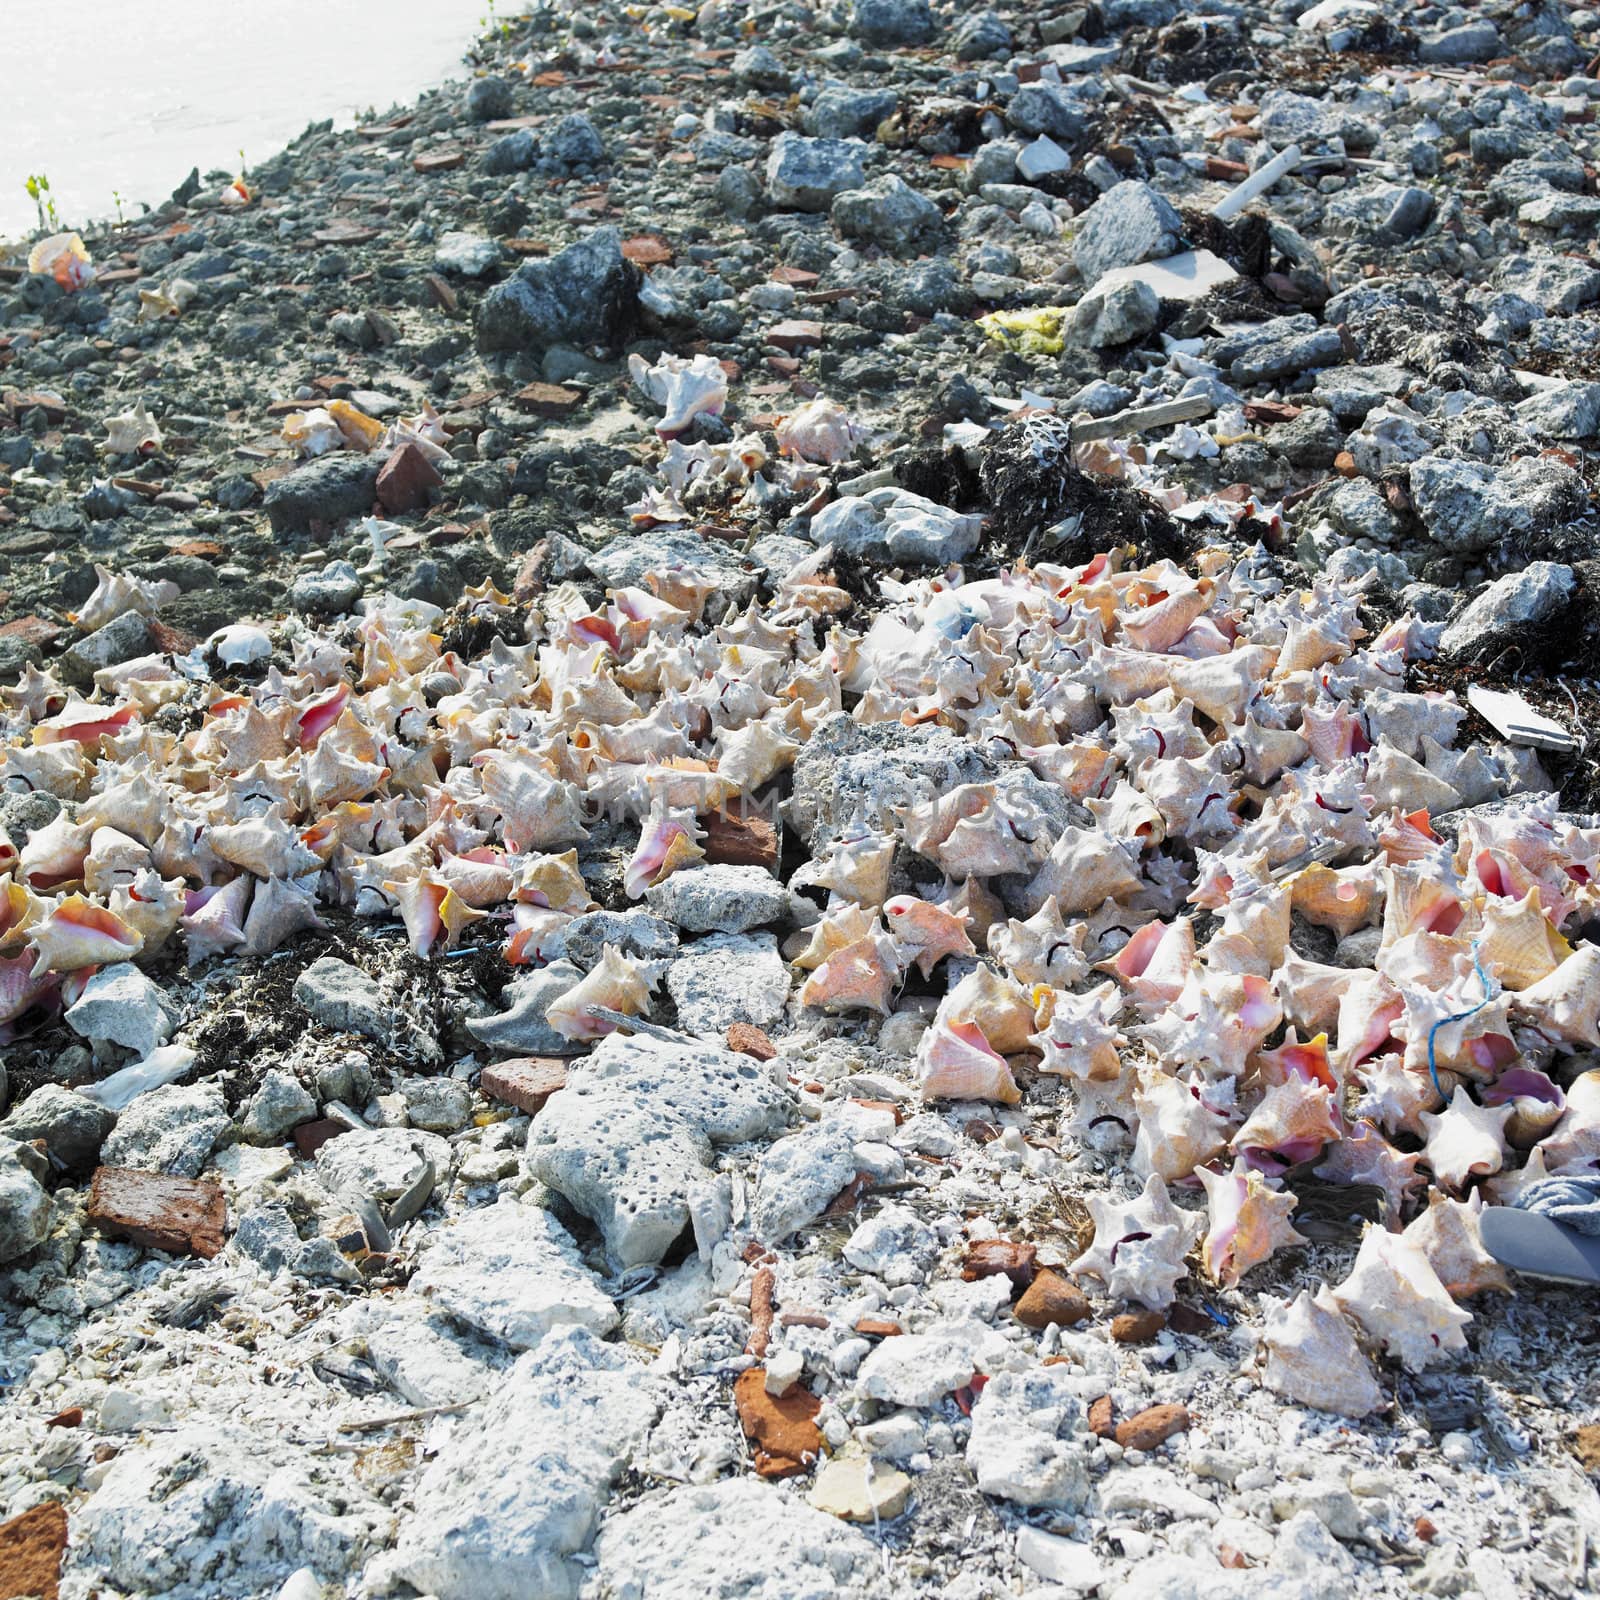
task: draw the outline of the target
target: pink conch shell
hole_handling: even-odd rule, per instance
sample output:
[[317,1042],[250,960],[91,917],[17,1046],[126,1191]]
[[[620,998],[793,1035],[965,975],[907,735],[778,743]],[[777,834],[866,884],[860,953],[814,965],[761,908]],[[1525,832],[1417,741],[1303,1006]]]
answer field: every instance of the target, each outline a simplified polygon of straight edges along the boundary
[[699,414],[718,415],[724,407],[728,393],[728,377],[720,362],[712,356],[702,354],[686,359],[667,353],[652,367],[638,354],[629,357],[629,372],[634,382],[650,399],[663,406],[666,413],[656,425],[656,432],[664,436],[680,432]]
[[776,437],[782,455],[821,465],[834,465],[848,458],[862,433],[841,407],[825,398],[819,397],[804,404],[781,419],[777,426]]
[[516,881],[516,872],[511,860],[502,852],[491,847],[477,847],[460,854],[445,854],[438,865],[437,875],[453,892],[463,904],[479,909],[487,909],[512,898]]
[[[186,909],[186,889],[181,879],[163,880],[155,869],[146,869],[135,876],[131,883],[115,887],[108,898],[109,909],[142,938],[141,954],[147,958],[159,951],[177,927]],[[4,940],[0,938],[0,948],[4,948]]]
[[1537,891],[1532,888],[1520,902],[1490,896],[1483,909],[1483,928],[1476,941],[1481,961],[1506,989],[1523,991],[1551,975],[1572,953],[1572,946],[1556,931],[1543,911]]
[[1512,1001],[1512,1014],[1551,1041],[1569,1048],[1594,1048],[1600,1045],[1600,945],[1585,942],[1546,976],[1517,994]]
[[1173,1301],[1177,1282],[1186,1274],[1185,1257],[1205,1227],[1204,1218],[1180,1210],[1171,1203],[1164,1180],[1152,1173],[1137,1199],[1124,1203],[1102,1196],[1087,1196],[1087,1205],[1096,1228],[1090,1248],[1072,1262],[1067,1270],[1075,1277],[1092,1276],[1099,1279],[1109,1297],[1136,1301],[1154,1310],[1164,1310]]
[[573,919],[571,914],[539,907],[519,904],[513,909],[513,930],[504,947],[505,960],[512,965],[542,965],[553,959],[564,946],[564,930]]
[[1377,1186],[1384,1194],[1386,1226],[1397,1230],[1412,1193],[1424,1180],[1417,1170],[1421,1154],[1402,1154],[1388,1142],[1371,1122],[1360,1120],[1355,1122],[1342,1139],[1328,1148],[1313,1172],[1317,1177],[1336,1184]]
[[94,830],[83,866],[83,885],[88,894],[106,896],[118,885],[130,883],[139,871],[151,865],[150,851],[144,844],[111,827],[101,826]]
[[1227,1142],[1228,1127],[1226,1121],[1202,1101],[1197,1086],[1160,1070],[1141,1072],[1133,1104],[1139,1121],[1131,1165],[1142,1176],[1156,1175],[1173,1182],[1189,1177],[1198,1166],[1221,1153]]
[[245,940],[244,923],[253,880],[245,873],[222,886],[211,886],[189,896],[186,914],[179,920],[186,937],[186,960],[191,967],[210,957],[232,949]]
[[928,979],[939,962],[947,956],[975,957],[976,951],[967,932],[965,918],[954,915],[944,908],[910,895],[899,895],[885,901],[884,908],[890,932],[906,959],[916,966],[924,979]]
[[1014,1054],[1028,1048],[1035,1023],[1035,1010],[1029,994],[1016,984],[981,964],[952,989],[941,1003],[938,1011],[941,1016],[975,1022],[992,1047],[1003,1054]]
[[1004,964],[1014,979],[1026,985],[1046,984],[1062,989],[1087,977],[1089,968],[1082,955],[1086,929],[1076,920],[1069,929],[1054,898],[1050,896],[1033,916],[1025,921],[1012,919],[1003,927],[990,928],[987,949]]
[[42,827],[34,829],[23,844],[18,858],[17,877],[31,889],[44,893],[81,882],[93,832],[90,826],[74,823],[63,810]]
[[852,901],[866,908],[881,907],[888,896],[889,880],[895,848],[893,839],[868,833],[855,837],[846,837],[835,842],[825,856],[801,868],[791,880],[791,885],[813,884],[827,889],[840,901]]
[[1321,1085],[1295,1076],[1267,1090],[1259,1105],[1232,1139],[1232,1148],[1268,1170],[1296,1165],[1315,1156],[1326,1145],[1341,1137],[1337,1109],[1331,1092]]
[[793,944],[786,947],[786,953],[793,950],[792,964],[805,971],[815,970],[831,955],[862,939],[884,932],[875,913],[859,905],[847,902],[823,915],[813,927],[803,946],[798,948],[800,935],[796,935]]
[[1360,1324],[1368,1336],[1414,1373],[1467,1349],[1463,1327],[1474,1319],[1454,1304],[1417,1240],[1371,1225],[1366,1229],[1350,1276],[1332,1292],[1335,1303]]
[[1233,1288],[1248,1271],[1270,1258],[1278,1249],[1302,1245],[1308,1242],[1289,1223],[1298,1203],[1295,1194],[1275,1192],[1261,1175],[1237,1162],[1230,1173],[1217,1173],[1202,1167],[1196,1173],[1206,1192],[1211,1224],[1202,1244],[1202,1261],[1209,1275],[1225,1287]]
[[1567,1170],[1593,1171],[1600,1160],[1600,1069],[1592,1069],[1578,1076],[1566,1091],[1566,1110],[1554,1130],[1533,1153],[1542,1155],[1552,1172]]
[[1420,1139],[1425,1137],[1422,1114],[1443,1109],[1444,1102],[1425,1067],[1418,1069],[1408,1067],[1399,1053],[1389,1053],[1365,1064],[1358,1076],[1364,1091],[1358,1105],[1358,1113],[1392,1132],[1406,1132]]
[[35,973],[33,956],[26,953],[12,958],[0,957],[0,1043],[10,1041],[9,1025],[58,988],[60,979],[53,973]]
[[544,854],[527,858],[517,873],[514,898],[520,903],[548,908],[576,915],[589,911],[593,904],[579,869],[576,850],[570,850],[557,854]]
[[1145,605],[1141,610],[1119,616],[1120,632],[1130,645],[1137,649],[1156,652],[1169,652],[1188,630],[1192,623],[1205,612],[1212,602],[1216,585],[1210,578],[1180,584],[1170,593]]
[[1483,1204],[1482,1194],[1474,1194],[1467,1202],[1434,1194],[1426,1211],[1404,1229],[1404,1237],[1420,1246],[1447,1292],[1458,1301],[1490,1289],[1509,1294],[1513,1291],[1504,1269],[1482,1245],[1479,1222]]
[[403,883],[385,882],[382,889],[395,897],[407,931],[409,948],[421,958],[429,955],[442,938],[444,949],[455,949],[465,927],[482,918],[485,913],[471,909],[437,873],[427,871]]
[[1384,883],[1371,866],[1336,869],[1313,863],[1294,877],[1291,894],[1292,909],[1310,923],[1332,929],[1342,938],[1376,921],[1384,900]]
[[1214,971],[1192,977],[1176,1000],[1154,1022],[1137,1031],[1168,1063],[1201,1067],[1211,1075],[1242,1076],[1250,1058],[1282,1020],[1282,1009],[1268,981],[1258,975]]
[[1261,1050],[1254,1059],[1261,1085],[1268,1087],[1297,1078],[1307,1082],[1318,1083],[1331,1090],[1339,1087],[1329,1059],[1327,1033],[1319,1033],[1307,1041],[1300,1042],[1292,1026],[1283,1044],[1272,1050]]
[[693,812],[687,809],[673,811],[657,803],[644,824],[639,845],[630,860],[624,876],[624,888],[629,898],[639,899],[646,889],[662,882],[681,867],[706,858],[700,842],[704,835],[697,825]]
[[1112,959],[1096,964],[1096,970],[1111,973],[1122,981],[1135,1003],[1147,1014],[1154,1014],[1180,997],[1195,961],[1195,946],[1192,919],[1185,917],[1170,923],[1152,922],[1139,929]]
[[32,731],[32,740],[35,746],[63,743],[97,745],[101,740],[118,734],[138,720],[137,708],[128,704],[113,706],[96,705],[73,697],[58,714],[36,724]]
[[75,893],[58,902],[48,915],[33,924],[28,931],[28,946],[35,952],[34,977],[51,972],[64,972],[131,959],[143,947],[140,935],[108,910]]
[[1118,1048],[1124,1041],[1116,1025],[1124,1003],[1114,983],[1106,982],[1084,995],[1056,993],[1048,1025],[1030,1038],[1030,1043],[1042,1052],[1040,1072],[1073,1077],[1081,1082],[1105,1083],[1120,1079],[1122,1071]]
[[1544,1073],[1530,1067],[1510,1067],[1491,1084],[1483,1086],[1478,1095],[1484,1106],[1511,1105],[1511,1115],[1505,1126],[1506,1137],[1515,1147],[1526,1148],[1538,1142],[1558,1124],[1566,1109],[1566,1096],[1555,1082]]
[[310,888],[294,880],[272,877],[259,884],[252,897],[250,909],[243,926],[244,939],[238,950],[241,955],[263,955],[273,950],[296,932],[322,929],[325,925],[317,913],[315,896]]
[[649,1010],[649,987],[636,965],[613,946],[605,945],[601,961],[578,983],[549,1007],[546,1014],[546,1021],[566,1038],[583,1041],[595,1040],[615,1031],[619,1024],[594,1014],[591,1007],[598,1006],[636,1016]]
[[834,1014],[851,1010],[872,1010],[887,1016],[904,972],[892,939],[882,933],[861,937],[826,956],[802,986],[799,995],[800,1004]]
[[923,1099],[992,1100],[1008,1104],[1020,1103],[1021,1095],[1005,1059],[993,1049],[976,1022],[938,1018],[923,1034],[917,1050],[917,1074]]
[[114,573],[97,563],[93,566],[98,584],[78,612],[71,614],[72,620],[85,631],[96,630],[129,611],[153,618],[162,606],[177,598],[180,592],[178,585],[168,580],[148,581],[121,573]]
[[1260,1338],[1266,1353],[1261,1379],[1267,1388],[1293,1402],[1348,1417],[1361,1418],[1383,1408],[1387,1402],[1373,1370],[1336,1300],[1324,1285],[1314,1294],[1306,1288],[1292,1301],[1279,1302],[1264,1320]]

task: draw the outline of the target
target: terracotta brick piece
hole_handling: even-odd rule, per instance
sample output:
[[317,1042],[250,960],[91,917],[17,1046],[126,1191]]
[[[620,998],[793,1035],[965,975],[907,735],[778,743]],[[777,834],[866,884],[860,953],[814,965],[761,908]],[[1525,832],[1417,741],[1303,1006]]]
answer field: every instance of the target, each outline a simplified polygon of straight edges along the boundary
[[566,1084],[566,1064],[558,1058],[527,1057],[503,1061],[484,1069],[479,1080],[480,1088],[485,1095],[504,1102],[529,1115],[539,1112],[550,1097]]
[[65,1509],[57,1502],[41,1502],[0,1527],[0,1600],[12,1600],[24,1596],[37,1596],[41,1600],[58,1600],[60,1568],[68,1537],[68,1518]]
[[126,1168],[100,1167],[93,1176],[88,1208],[88,1219],[106,1235],[145,1247],[209,1258],[223,1249],[226,1206],[222,1189],[215,1183]]

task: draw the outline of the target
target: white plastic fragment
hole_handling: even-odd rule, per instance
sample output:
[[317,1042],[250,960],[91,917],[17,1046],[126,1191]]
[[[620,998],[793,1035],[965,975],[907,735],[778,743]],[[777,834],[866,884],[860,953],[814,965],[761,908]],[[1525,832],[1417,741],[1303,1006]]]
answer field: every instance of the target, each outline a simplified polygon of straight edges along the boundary
[[1241,213],[1250,202],[1267,191],[1282,177],[1296,168],[1301,161],[1302,153],[1298,144],[1291,144],[1238,185],[1212,208],[1211,215],[1219,221],[1229,220]]

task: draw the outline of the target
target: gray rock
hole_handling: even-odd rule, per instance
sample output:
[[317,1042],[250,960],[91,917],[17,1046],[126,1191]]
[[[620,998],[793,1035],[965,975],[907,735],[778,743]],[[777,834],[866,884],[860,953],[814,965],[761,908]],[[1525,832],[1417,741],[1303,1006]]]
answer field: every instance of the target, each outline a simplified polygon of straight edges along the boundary
[[416,1128],[354,1129],[325,1142],[316,1154],[316,1170],[323,1183],[333,1194],[344,1197],[366,1196],[381,1204],[397,1199],[424,1175],[425,1165],[432,1164],[437,1179],[443,1181],[450,1168],[451,1148],[444,1139]]
[[778,55],[765,45],[755,44],[738,51],[729,64],[737,82],[744,86],[768,90],[787,90],[792,80],[790,72]]
[[613,228],[601,228],[546,260],[526,260],[506,282],[496,285],[482,299],[477,318],[477,341],[480,351],[542,351],[557,344],[612,346],[637,313],[638,271],[622,254],[620,234]]
[[1234,359],[1229,367],[1229,376],[1234,385],[1252,385],[1277,381],[1311,370],[1336,364],[1343,359],[1343,343],[1337,328],[1322,327],[1256,343]]
[[1025,1372],[994,1373],[974,1404],[966,1461],[981,1491],[1026,1507],[1081,1508],[1089,1489],[1083,1422],[1084,1408],[1065,1367],[1044,1367]]
[[707,540],[683,529],[657,528],[641,534],[614,539],[585,559],[591,574],[613,588],[638,585],[649,571],[680,569],[716,581],[719,595],[740,606],[754,591],[756,576],[744,567],[735,549],[723,541]]
[[765,170],[767,197],[779,209],[813,212],[827,211],[836,195],[862,186],[865,178],[864,163],[868,148],[857,139],[809,138],[786,131],[773,140]]
[[62,655],[61,664],[68,681],[81,685],[89,683],[97,671],[149,654],[155,648],[150,619],[140,612],[128,611],[74,642]]
[[480,277],[492,269],[502,258],[504,251],[498,241],[470,232],[454,231],[443,234],[435,245],[434,264],[439,271],[456,273],[466,277]]
[[1569,315],[1600,298],[1600,270],[1566,256],[1522,254],[1503,258],[1495,270],[1492,281],[1497,288],[1508,290],[1540,306],[1550,315]]
[[746,1600],[817,1600],[846,1595],[868,1600],[882,1592],[877,1547],[864,1534],[753,1477],[733,1477],[711,1485],[678,1487],[659,1497],[648,1497],[606,1523],[595,1546],[600,1591],[607,1594],[670,1597],[715,1596]]
[[353,564],[345,560],[328,562],[319,572],[302,574],[295,579],[290,590],[290,603],[293,608],[312,615],[325,616],[341,615],[351,610],[361,597],[364,587],[363,581]]
[[473,1115],[473,1100],[471,1091],[464,1083],[445,1077],[408,1078],[403,1086],[408,1118],[413,1126],[442,1135],[454,1134],[467,1126]]
[[379,1041],[386,1041],[389,1035],[390,1015],[377,982],[352,964],[331,956],[324,956],[312,963],[297,977],[293,991],[294,999],[314,1018],[337,1030],[360,1033]]
[[497,1050],[509,1053],[547,1055],[571,1055],[581,1053],[585,1046],[560,1034],[545,1020],[549,1007],[575,986],[585,974],[571,960],[554,961],[508,984],[502,997],[507,1009],[494,1017],[466,1018],[466,1028],[475,1038]]
[[529,1130],[528,1171],[600,1226],[610,1258],[619,1268],[659,1262],[690,1223],[689,1197],[712,1163],[714,1148],[771,1136],[786,1122],[792,1099],[767,1065],[711,1046],[679,1046],[643,1036],[611,1034],[591,1054],[570,1068],[566,1087],[549,1100]]
[[580,112],[564,115],[544,131],[540,153],[541,165],[548,163],[569,172],[599,165],[607,159],[607,150],[603,139],[588,116]]
[[1333,138],[1341,138],[1354,147],[1369,148],[1378,141],[1379,131],[1375,125],[1332,98],[1321,100],[1289,91],[1273,89],[1260,96],[1257,124],[1264,138],[1272,146],[1281,148],[1291,143],[1311,145]]
[[934,38],[936,27],[929,0],[854,0],[851,10],[850,32],[856,38],[875,46],[924,45]]
[[956,60],[964,62],[1008,56],[1013,49],[1013,35],[1004,21],[992,10],[966,16],[957,26],[951,41]]
[[326,526],[350,517],[368,514],[372,508],[380,463],[371,457],[345,452],[337,452],[315,459],[269,484],[262,500],[274,533],[311,533],[316,526]]
[[116,1122],[116,1113],[60,1085],[44,1083],[11,1110],[0,1124],[0,1136],[24,1143],[42,1140],[52,1161],[71,1173],[86,1173],[98,1163],[102,1145]]
[[1410,464],[1410,491],[1418,513],[1435,543],[1451,553],[1470,554],[1561,522],[1581,504],[1581,482],[1570,468],[1550,459],[1521,458],[1500,466],[1428,454]]
[[939,1255],[940,1245],[937,1233],[906,1205],[887,1204],[856,1227],[842,1248],[843,1257],[851,1266],[878,1278],[891,1287],[922,1283]]
[[0,1264],[14,1260],[40,1245],[48,1235],[51,1207],[49,1195],[40,1182],[43,1173],[34,1169],[43,1164],[37,1153],[10,1139],[0,1139]]
[[1174,208],[1151,187],[1135,180],[1124,180],[1102,195],[1077,219],[1073,242],[1074,260],[1086,286],[1092,287],[1101,275],[1110,270],[1172,255],[1181,247],[1183,223]]
[[758,1165],[751,1214],[753,1237],[768,1245],[779,1245],[798,1229],[815,1220],[852,1180],[858,1169],[853,1137],[840,1121],[832,1121],[779,1140],[763,1154]]
[[1565,381],[1541,388],[1513,408],[1517,417],[1536,437],[1555,440],[1590,440],[1600,434],[1600,383]]
[[1156,291],[1146,283],[1135,280],[1117,283],[1109,287],[1097,285],[1079,302],[1074,313],[1075,336],[1092,349],[1128,344],[1153,331],[1159,318],[1160,302]]
[[1493,22],[1483,19],[1424,37],[1418,47],[1418,57],[1422,62],[1432,64],[1465,64],[1486,62],[1501,53],[1500,32]]
[[1454,658],[1481,658],[1487,651],[1503,649],[1533,628],[1548,624],[1571,605],[1577,591],[1576,576],[1570,566],[1537,560],[1520,572],[1499,577],[1466,605],[1447,627],[1439,640],[1440,653]]
[[277,1143],[288,1135],[293,1128],[316,1117],[318,1109],[316,1100],[293,1075],[279,1068],[272,1068],[265,1074],[241,1122],[241,1134],[248,1143],[264,1145]]
[[829,212],[834,225],[842,236],[880,245],[894,253],[905,253],[918,240],[938,230],[944,218],[939,206],[894,174],[882,176],[863,188],[847,190],[835,195]]
[[1090,106],[1059,84],[1036,82],[1022,86],[1011,99],[1004,114],[1006,124],[1016,132],[1030,136],[1047,135],[1056,141],[1080,143],[1085,135]]
[[677,956],[679,949],[678,933],[670,923],[641,909],[623,912],[595,911],[573,918],[562,930],[567,958],[586,971],[598,964],[607,945],[615,946],[621,953],[646,961],[669,960]]
[[410,1287],[453,1318],[486,1337],[517,1350],[532,1348],[556,1327],[581,1327],[603,1336],[618,1324],[617,1309],[584,1266],[570,1234],[541,1207],[503,1197],[496,1205],[468,1211],[427,1239]]
[[760,866],[692,865],[673,872],[665,881],[646,890],[646,899],[652,911],[688,932],[738,933],[786,919],[790,903],[784,884]]
[[1368,412],[1387,400],[1405,392],[1417,379],[1407,368],[1391,365],[1333,367],[1319,372],[1315,381],[1314,392],[1316,399],[1327,407],[1340,422],[1348,427],[1360,423]]
[[462,104],[469,120],[482,123],[506,118],[512,115],[514,104],[511,84],[505,79],[491,75],[476,79],[469,87]]
[[842,552],[871,559],[911,563],[945,563],[962,560],[976,548],[981,532],[981,517],[962,514],[898,487],[887,486],[831,502],[810,518],[809,535],[816,545],[831,544]]
[[718,934],[695,942],[667,969],[666,986],[677,1008],[679,1027],[698,1037],[721,1039],[730,1025],[742,1022],[764,1027],[783,1016],[790,989],[789,969],[780,956],[774,935]]
[[117,962],[100,969],[88,980],[78,1000],[64,1013],[64,1019],[79,1036],[95,1042],[109,1042],[135,1052],[141,1058],[148,1056],[171,1036],[174,1021],[163,1005],[163,991],[132,962]]
[[900,96],[892,90],[857,89],[838,86],[824,89],[802,113],[802,125],[807,135],[833,140],[843,140],[861,136],[870,137],[878,125],[898,109]]
[[483,154],[480,163],[481,170],[486,174],[496,176],[508,176],[531,168],[538,157],[538,142],[529,129],[517,129],[496,139]]
[[573,1600],[590,1567],[572,1559],[588,1549],[615,1480],[658,1416],[666,1399],[666,1386],[627,1361],[621,1350],[575,1328],[522,1356],[497,1385],[495,1403],[462,1421],[415,1486],[415,1511],[402,1522],[394,1568],[412,1587],[445,1600],[523,1600],[529,1596]]
[[102,1147],[101,1158],[106,1165],[128,1167],[192,1178],[198,1175],[218,1144],[227,1136],[233,1127],[220,1086],[206,1082],[188,1086],[164,1085],[145,1091],[128,1105]]

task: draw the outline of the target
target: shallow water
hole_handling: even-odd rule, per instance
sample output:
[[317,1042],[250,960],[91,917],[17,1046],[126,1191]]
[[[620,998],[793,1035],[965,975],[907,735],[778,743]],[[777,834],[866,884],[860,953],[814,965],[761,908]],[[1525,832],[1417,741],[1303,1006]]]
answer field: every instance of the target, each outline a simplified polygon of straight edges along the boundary
[[[6,4],[0,53],[0,239],[17,236],[37,222],[34,204],[24,190],[29,174],[46,173],[61,217],[70,225],[115,214],[114,190],[120,192],[126,216],[165,200],[193,167],[237,169],[241,149],[247,162],[270,157],[312,121],[330,117],[346,122],[370,107],[382,109],[452,75],[466,76],[462,58],[492,0],[127,0],[64,0],[58,5]],[[499,0],[499,16],[523,9]]]

